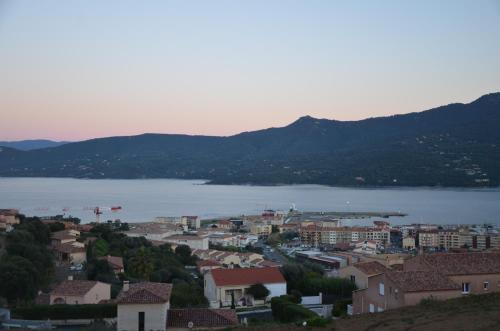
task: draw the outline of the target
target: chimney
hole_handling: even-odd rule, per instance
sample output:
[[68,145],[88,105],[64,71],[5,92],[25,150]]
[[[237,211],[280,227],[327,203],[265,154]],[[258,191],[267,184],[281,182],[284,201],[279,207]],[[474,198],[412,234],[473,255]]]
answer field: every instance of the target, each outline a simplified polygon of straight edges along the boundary
[[122,290],[125,292],[129,290],[129,282],[130,281],[127,280],[123,281],[123,286]]
[[71,275],[69,275],[67,279],[70,281],[74,280],[73,279],[73,276]]

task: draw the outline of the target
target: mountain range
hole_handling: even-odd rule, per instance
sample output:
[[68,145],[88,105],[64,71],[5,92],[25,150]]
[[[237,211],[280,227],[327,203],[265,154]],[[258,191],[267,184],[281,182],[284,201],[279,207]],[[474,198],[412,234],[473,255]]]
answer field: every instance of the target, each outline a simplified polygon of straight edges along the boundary
[[68,142],[62,141],[55,141],[43,139],[37,139],[33,140],[10,141],[0,141],[0,146],[8,147],[20,150],[26,151],[50,147],[56,147],[64,144]]
[[4,146],[0,153],[0,176],[20,177],[131,178],[165,178],[206,179],[215,184],[319,184],[345,186],[403,186],[494,187],[500,184],[500,93],[491,93],[467,104],[455,103],[422,112],[352,121],[337,121],[304,116],[287,126],[242,133],[228,137],[155,134],[102,138],[64,144],[60,146],[24,151]]

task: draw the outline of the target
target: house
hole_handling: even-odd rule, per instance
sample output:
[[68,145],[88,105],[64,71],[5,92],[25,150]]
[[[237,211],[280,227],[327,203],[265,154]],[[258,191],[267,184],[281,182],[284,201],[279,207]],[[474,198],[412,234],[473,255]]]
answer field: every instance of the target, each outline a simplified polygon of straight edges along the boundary
[[53,245],[52,250],[58,262],[63,263],[68,263],[74,265],[82,264],[86,262],[86,250],[83,244],[75,242],[68,242],[68,243]]
[[201,260],[196,262],[197,267],[201,275],[202,274],[203,274],[210,270],[218,268],[221,268],[222,266],[220,263],[214,260]]
[[151,330],[158,331],[172,330],[181,331],[179,330],[217,329],[230,327],[238,324],[238,321],[235,310],[227,309],[170,309],[170,298],[172,291],[172,284],[148,282],[144,282],[131,284],[125,281],[122,289],[116,298],[117,310],[117,331],[147,331]]
[[0,230],[6,231],[10,231],[13,227],[15,225],[20,223],[19,212],[17,209],[0,209]]
[[113,270],[115,274],[117,274],[124,273],[124,269],[123,258],[121,257],[119,257],[107,255],[108,256],[102,257],[99,259],[106,260],[110,266]]
[[49,304],[96,304],[103,300],[109,300],[111,296],[111,285],[97,281],[79,280],[73,280],[71,278],[60,283],[54,290],[49,293]]
[[462,294],[478,294],[494,292],[500,292],[500,252],[469,252],[467,253],[443,253],[419,255],[406,261],[403,266],[403,269],[410,272],[415,271],[425,271],[436,270],[443,274],[462,287]]
[[352,314],[373,313],[391,309],[399,308],[404,306],[415,305],[419,303],[424,299],[431,298],[438,300],[443,300],[453,298],[460,296],[461,291],[460,286],[445,276],[435,271],[427,272],[388,271],[369,278],[367,288],[353,291],[353,295]]
[[179,235],[174,235],[166,237],[162,240],[166,243],[170,243],[172,246],[185,245],[189,246],[192,249],[209,249],[209,239],[206,237],[202,237],[195,235],[189,235],[177,234]]
[[343,278],[347,278],[356,284],[357,289],[364,289],[368,287],[368,279],[373,276],[381,274],[388,270],[385,266],[378,262],[360,262],[355,264],[348,266],[339,270],[339,277]]
[[59,231],[52,233],[51,240],[51,245],[54,246],[58,246],[64,244],[75,242],[77,241],[77,240],[80,236],[80,232],[76,230],[72,229],[69,229],[65,230]]
[[422,299],[432,298],[437,300],[455,298],[471,294],[481,294],[495,292],[500,292],[500,253],[437,253],[420,255],[404,261],[398,268],[386,269],[376,268],[366,280],[366,285],[360,283],[360,289],[353,292],[353,303],[351,313],[356,314],[380,311],[418,304]]
[[172,284],[161,283],[145,282],[130,284],[126,281],[116,299],[117,307],[117,331],[141,331],[158,330],[162,331],[166,330],[167,322],[167,314],[170,307],[170,299],[172,288]]
[[172,309],[168,311],[167,328],[170,331],[193,330],[223,329],[238,325],[238,319],[234,309],[204,309]]
[[253,298],[245,293],[251,285],[262,284],[268,289],[270,293],[267,299],[286,294],[286,281],[278,268],[270,267],[272,268],[253,268],[217,269],[210,270],[204,277],[204,292],[205,296],[208,300],[211,307],[218,307],[231,306],[234,295],[234,303],[242,305],[248,302],[252,303]]

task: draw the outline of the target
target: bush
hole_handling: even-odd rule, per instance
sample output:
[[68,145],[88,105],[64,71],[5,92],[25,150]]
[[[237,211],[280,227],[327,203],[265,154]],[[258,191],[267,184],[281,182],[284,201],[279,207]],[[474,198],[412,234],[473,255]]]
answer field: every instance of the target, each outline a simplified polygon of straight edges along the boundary
[[50,319],[54,320],[67,319],[94,319],[113,318],[117,316],[117,307],[113,304],[88,304],[84,305],[36,305],[28,307],[18,308],[14,308],[12,311],[13,318],[33,320],[43,320]]
[[262,284],[258,283],[258,284],[251,285],[247,290],[247,293],[253,296],[256,300],[265,299],[270,293],[270,291]]
[[347,313],[347,306],[352,303],[352,300],[350,299],[345,299],[343,300],[337,300],[334,304],[333,310],[332,311],[332,315],[336,317],[345,316]]
[[310,319],[309,319],[305,322],[307,322],[307,326],[312,327],[325,327],[328,323],[330,321],[321,317],[315,317]]
[[284,322],[292,322],[294,321],[311,319],[318,316],[315,313],[293,302],[295,298],[292,296],[279,296],[281,297],[276,297],[271,300],[271,305],[273,317],[277,320]]

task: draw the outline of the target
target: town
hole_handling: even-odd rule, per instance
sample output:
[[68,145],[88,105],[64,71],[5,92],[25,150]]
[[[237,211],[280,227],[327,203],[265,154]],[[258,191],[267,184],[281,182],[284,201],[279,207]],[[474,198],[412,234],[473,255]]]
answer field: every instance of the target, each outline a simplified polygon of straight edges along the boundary
[[331,320],[347,316],[374,313],[420,304],[424,300],[444,300],[500,291],[500,230],[491,225],[453,225],[415,224],[391,226],[387,215],[363,219],[367,225],[347,225],[349,220],[331,213],[299,213],[292,209],[288,211],[263,210],[262,214],[203,220],[196,216],[159,216],[149,222],[133,223],[112,220],[82,224],[79,219],[61,216],[27,217],[15,209],[0,209],[0,308],[0,329],[46,329],[72,327],[93,328],[100,322],[105,329],[123,331],[213,329],[273,323],[299,323],[304,326],[323,326]]

